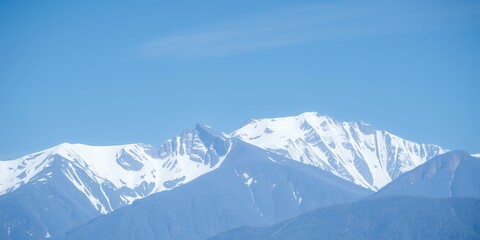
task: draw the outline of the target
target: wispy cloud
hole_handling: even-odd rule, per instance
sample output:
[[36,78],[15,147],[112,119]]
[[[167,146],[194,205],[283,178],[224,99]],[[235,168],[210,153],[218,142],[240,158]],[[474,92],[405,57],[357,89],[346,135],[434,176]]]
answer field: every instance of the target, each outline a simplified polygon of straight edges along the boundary
[[145,56],[182,58],[191,59],[210,57],[220,57],[294,45],[310,42],[374,36],[389,34],[398,34],[416,31],[427,31],[452,25],[451,19],[471,15],[478,16],[480,8],[478,4],[474,6],[438,6],[433,1],[428,4],[417,4],[418,1],[410,1],[341,1],[325,4],[305,5],[274,10],[255,15],[227,21],[222,24],[206,26],[201,29],[181,34],[164,36],[148,42],[141,46],[140,53]]

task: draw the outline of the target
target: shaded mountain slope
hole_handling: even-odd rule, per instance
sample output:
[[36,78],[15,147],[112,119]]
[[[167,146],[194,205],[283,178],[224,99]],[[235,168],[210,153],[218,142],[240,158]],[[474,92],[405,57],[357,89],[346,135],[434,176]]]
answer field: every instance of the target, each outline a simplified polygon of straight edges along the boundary
[[354,201],[371,193],[370,191],[314,167],[295,162],[238,140],[235,140],[231,150],[220,168],[176,189],[155,194],[105,216],[100,217],[68,233],[67,239],[83,239],[87,238],[106,239],[204,239],[227,230],[245,225],[266,226],[316,208],[344,202]]

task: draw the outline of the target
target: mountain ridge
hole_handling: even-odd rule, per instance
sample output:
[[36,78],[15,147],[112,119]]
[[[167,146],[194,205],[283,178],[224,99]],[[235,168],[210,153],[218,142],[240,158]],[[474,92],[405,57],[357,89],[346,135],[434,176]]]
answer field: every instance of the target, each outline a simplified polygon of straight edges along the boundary
[[423,163],[433,157],[448,151],[438,146],[431,144],[419,144],[403,139],[384,130],[376,130],[369,124],[362,121],[346,122],[339,122],[328,116],[320,115],[315,112],[307,112],[297,116],[273,118],[252,119],[248,121],[240,128],[229,135],[239,138],[249,143],[280,154],[286,157],[327,170],[338,176],[375,191],[379,189],[403,173]]
[[[64,144],[11,161],[0,161],[1,188],[4,194],[0,196],[0,219],[4,219],[0,228],[0,239],[20,239],[43,239],[48,236],[57,237],[67,230],[99,215],[108,213],[130,204],[134,201],[162,191],[169,190],[189,182],[202,175],[219,167],[229,151],[229,141],[221,148],[216,145],[214,136],[199,136],[203,134],[193,128],[183,132],[180,136],[168,141],[157,150],[148,145],[141,144],[99,147],[76,144]],[[219,154],[216,149],[222,149]],[[26,211],[18,209],[31,209]]]
[[461,197],[466,198],[480,198],[480,177],[478,173],[480,170],[480,158],[474,157],[465,151],[459,150],[455,150],[435,157],[418,167],[404,174],[368,198],[385,197],[395,195],[402,195],[426,197],[441,198]]
[[[328,130],[321,135],[317,128],[323,124],[330,123],[330,128],[335,129],[336,122],[332,117],[322,116],[315,112],[307,112],[296,116],[291,117],[252,119],[248,121],[237,130],[229,134],[225,134],[205,125],[199,124],[192,130],[186,130],[179,136],[168,140],[158,148],[142,143],[111,146],[91,146],[83,144],[75,144],[63,143],[43,151],[36,152],[14,160],[0,161],[0,196],[14,190],[31,179],[42,169],[48,166],[48,156],[57,153],[68,159],[88,159],[79,165],[95,168],[95,172],[91,172],[90,176],[101,182],[108,180],[117,188],[126,187],[132,189],[141,185],[143,178],[149,178],[146,185],[156,183],[151,192],[156,192],[167,189],[157,180],[151,180],[154,176],[153,172],[141,174],[131,174],[149,166],[151,171],[159,171],[146,164],[160,160],[164,161],[163,167],[173,167],[177,164],[185,164],[190,162],[203,163],[218,162],[218,157],[207,148],[202,145],[201,132],[208,133],[223,139],[230,138],[237,138],[259,147],[282,155],[291,159],[318,167],[359,185],[376,191],[402,173],[419,165],[429,158],[447,151],[435,145],[424,144],[420,145],[392,135],[390,142],[405,142],[413,145],[414,154],[405,149],[396,146],[388,148],[397,154],[393,156],[383,153],[382,161],[378,160],[381,154],[377,151],[373,156],[370,150],[382,147],[382,141],[373,141],[376,137],[365,140],[366,144],[360,145],[354,141],[359,138],[356,134],[338,134],[345,136],[348,141],[339,141],[331,136],[334,130]],[[310,135],[306,136],[302,129],[286,124],[284,128],[290,128],[285,136],[278,137],[288,144],[274,148],[264,145],[269,139],[264,136],[275,134],[268,125],[263,129],[266,134],[250,137],[254,133],[243,131],[249,126],[260,121],[268,121],[273,122],[296,118],[304,121],[299,125],[308,129]],[[378,130],[373,129],[370,125],[362,121],[340,122],[340,126],[354,124],[355,129],[361,132],[371,134]],[[119,179],[115,176],[110,176],[111,166],[115,169],[119,166],[124,170],[117,169],[123,175],[130,175],[129,179]],[[185,180],[179,182],[185,183],[204,173],[210,169],[204,169],[197,173],[192,173],[192,177],[185,176]],[[127,204],[143,196],[124,196]],[[184,176],[180,175],[167,180],[180,180]],[[183,166],[182,170],[196,168],[191,166]],[[427,154],[429,145],[433,149],[430,154]],[[40,163],[32,164],[37,157]],[[306,154],[298,154],[301,150],[305,150]],[[21,168],[27,169],[32,168],[36,170],[25,171]],[[300,140],[295,134],[305,138]],[[203,157],[207,157],[207,162],[203,162]],[[226,148],[223,149],[221,154],[225,154]],[[348,160],[339,161],[340,157]],[[409,159],[416,157],[415,162]],[[402,158],[397,155],[407,155]],[[386,171],[387,166],[392,170]]]

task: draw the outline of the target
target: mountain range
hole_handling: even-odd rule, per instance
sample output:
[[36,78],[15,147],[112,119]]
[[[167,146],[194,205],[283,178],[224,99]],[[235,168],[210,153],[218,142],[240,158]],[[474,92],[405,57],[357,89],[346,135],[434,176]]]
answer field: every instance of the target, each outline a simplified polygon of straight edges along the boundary
[[[349,203],[378,194],[384,196],[422,191],[406,185],[409,180],[425,179],[425,172],[418,173],[417,167],[436,162],[428,160],[449,151],[441,147],[430,144],[420,144],[406,140],[385,131],[379,130],[364,122],[339,122],[329,117],[310,112],[291,117],[250,120],[229,135],[200,124],[157,147],[145,144],[133,144],[117,146],[93,146],[66,143],[13,160],[0,161],[0,239],[37,239],[54,238],[83,239],[95,236],[99,239],[204,239],[246,225],[264,227],[298,216],[314,209]],[[467,173],[478,166],[477,161],[463,168],[470,155],[462,152],[460,163],[436,164],[435,171],[451,177],[447,197],[477,197],[478,177]],[[444,176],[438,178],[432,177],[432,182],[444,181]],[[445,196],[445,189],[438,189],[440,198]],[[407,178],[407,173],[416,175]],[[459,159],[448,155],[448,159]]]

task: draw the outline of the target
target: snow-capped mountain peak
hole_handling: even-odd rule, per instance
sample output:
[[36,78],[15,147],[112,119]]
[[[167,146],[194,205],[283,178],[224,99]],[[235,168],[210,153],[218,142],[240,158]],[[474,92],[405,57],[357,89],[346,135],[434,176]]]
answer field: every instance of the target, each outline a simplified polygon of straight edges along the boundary
[[179,136],[167,141],[158,149],[146,144],[132,144],[113,146],[92,146],[81,144],[64,143],[43,151],[28,155],[15,160],[0,161],[0,196],[13,191],[26,184],[48,184],[54,181],[64,181],[65,177],[75,188],[83,193],[100,213],[107,213],[153,193],[171,189],[188,182],[219,167],[230,149],[230,142],[226,135],[216,131],[206,126],[197,125],[196,129],[186,130]]
[[267,118],[249,121],[239,129],[229,135],[235,137],[252,144],[295,160],[318,167],[331,172],[338,176],[370,189],[377,190],[385,185],[402,173],[412,169],[437,155],[445,152],[445,150],[435,145],[423,144],[418,144],[401,138],[385,131],[376,130],[370,125],[362,121],[352,122],[339,122],[328,116],[324,116],[314,112],[307,112],[297,116],[276,118]]

